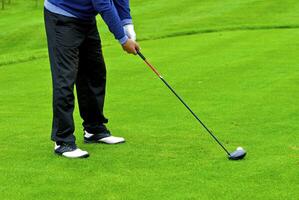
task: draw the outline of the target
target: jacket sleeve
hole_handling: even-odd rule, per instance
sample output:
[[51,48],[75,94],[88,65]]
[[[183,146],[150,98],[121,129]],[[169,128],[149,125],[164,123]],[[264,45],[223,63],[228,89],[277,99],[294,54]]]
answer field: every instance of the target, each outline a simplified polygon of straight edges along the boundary
[[130,7],[129,0],[113,0],[114,3],[120,17],[122,23],[123,24],[121,25],[132,24],[132,18],[130,12]]
[[120,43],[123,44],[127,41],[128,37],[125,34],[122,24],[121,20],[112,0],[92,0],[93,5],[95,10],[99,13],[107,25],[110,31],[111,32],[112,32],[117,40],[119,40]]

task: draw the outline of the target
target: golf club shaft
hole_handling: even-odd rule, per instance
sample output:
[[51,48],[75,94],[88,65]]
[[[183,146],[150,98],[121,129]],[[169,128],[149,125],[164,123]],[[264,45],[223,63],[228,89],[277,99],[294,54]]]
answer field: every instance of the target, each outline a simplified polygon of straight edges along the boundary
[[229,156],[231,154],[228,151],[216,137],[208,128],[199,118],[191,109],[184,101],[175,91],[167,82],[162,76],[155,68],[154,66],[149,63],[143,54],[139,51],[137,51],[137,53],[140,57],[151,69],[162,81],[172,92],[180,101],[190,112],[195,118],[204,128],[213,138],[222,148]]

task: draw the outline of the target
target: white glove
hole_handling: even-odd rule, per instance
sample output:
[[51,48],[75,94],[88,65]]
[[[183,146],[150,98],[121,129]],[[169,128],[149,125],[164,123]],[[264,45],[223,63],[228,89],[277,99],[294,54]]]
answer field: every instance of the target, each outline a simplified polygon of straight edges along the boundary
[[136,34],[134,29],[134,25],[132,24],[126,24],[128,25],[124,25],[123,27],[126,35],[131,39],[135,41],[136,41]]

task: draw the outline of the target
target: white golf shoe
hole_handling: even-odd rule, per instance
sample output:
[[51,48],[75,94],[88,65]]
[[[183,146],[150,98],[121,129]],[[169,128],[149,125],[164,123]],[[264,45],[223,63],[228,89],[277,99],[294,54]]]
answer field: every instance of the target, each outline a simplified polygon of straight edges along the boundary
[[124,143],[125,141],[126,140],[122,137],[111,136],[110,132],[105,132],[101,134],[94,134],[88,133],[85,129],[84,134],[84,142],[87,143],[100,143],[111,144],[115,144]]
[[54,152],[59,155],[69,158],[85,158],[89,157],[89,153],[86,151],[80,150],[82,149],[77,148],[75,144],[62,143],[60,144],[55,143]]

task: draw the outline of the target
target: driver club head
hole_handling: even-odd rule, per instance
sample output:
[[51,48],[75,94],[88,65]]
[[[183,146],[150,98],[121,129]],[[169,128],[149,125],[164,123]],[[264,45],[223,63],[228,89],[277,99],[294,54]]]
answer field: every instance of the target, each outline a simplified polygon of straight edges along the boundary
[[246,155],[246,152],[243,148],[239,147],[238,146],[237,150],[231,153],[230,154],[228,157],[228,159],[233,160],[239,160],[243,159]]

